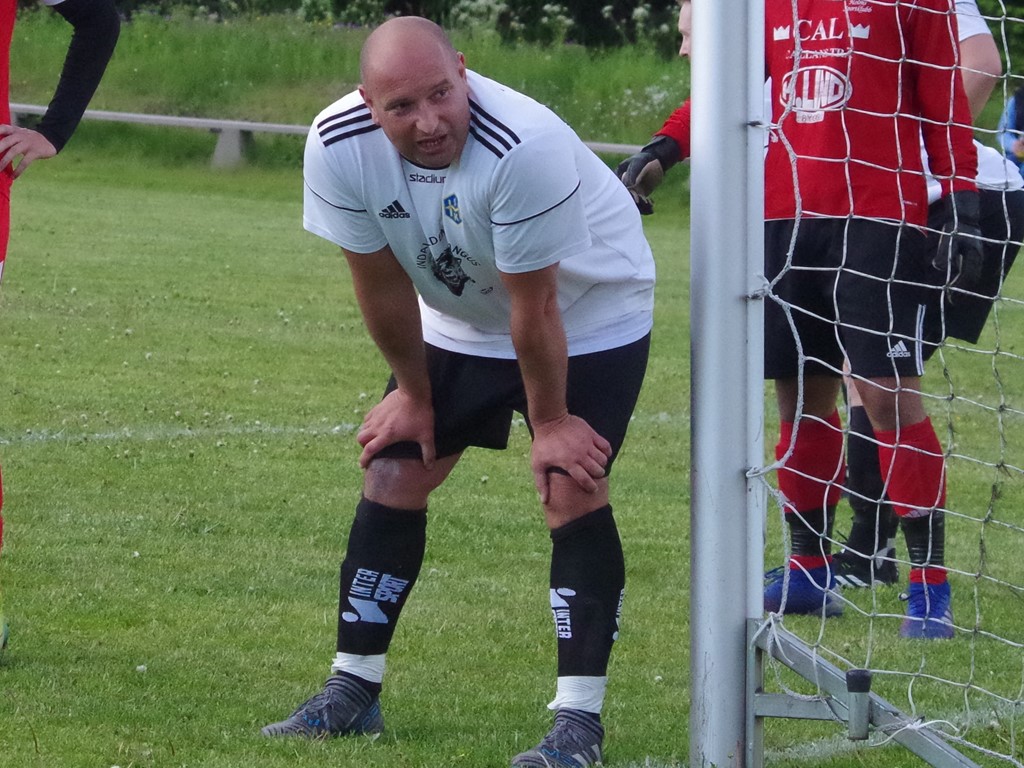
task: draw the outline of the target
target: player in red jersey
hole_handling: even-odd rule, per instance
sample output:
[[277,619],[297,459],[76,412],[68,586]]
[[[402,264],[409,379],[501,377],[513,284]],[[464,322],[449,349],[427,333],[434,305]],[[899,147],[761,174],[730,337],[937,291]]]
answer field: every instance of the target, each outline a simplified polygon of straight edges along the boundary
[[[934,266],[949,270],[948,282],[963,290],[975,275],[961,272],[965,262],[976,271],[980,262],[977,195],[973,182],[977,161],[970,143],[969,112],[960,77],[955,76],[957,25],[949,0],[908,4],[779,0],[769,3],[766,46],[775,128],[766,174],[766,255],[775,294],[766,312],[766,376],[776,379],[783,424],[777,452],[784,466],[779,479],[789,503],[795,557],[766,590],[765,605],[770,611],[838,613],[828,538],[844,472],[836,399],[842,355],[852,344],[874,417],[890,440],[882,447],[887,487],[904,498],[901,507],[912,562],[909,617],[901,631],[905,636],[948,637],[952,632],[943,556],[942,506],[945,492],[945,468],[936,438],[917,395],[922,362],[921,344],[926,312],[937,304],[910,288],[889,292],[891,277],[902,276],[909,282],[935,283],[926,273]],[[616,171],[644,213],[652,212],[649,196],[671,166],[689,156],[689,104],[685,102],[641,152],[621,163]],[[921,231],[928,211],[919,149],[923,127],[930,168],[941,184],[942,199],[937,205],[940,228],[959,229],[936,259],[934,240],[926,258]],[[680,0],[681,56],[689,53],[690,11],[688,0]],[[779,300],[795,305],[792,325]],[[878,316],[862,324],[857,312]],[[912,473],[908,479],[894,477],[899,470]],[[838,263],[851,257],[867,264]],[[959,2],[955,12],[966,12],[967,3]],[[903,45],[910,61],[900,64]],[[797,401],[803,399],[798,429]],[[791,255],[807,262],[789,264]],[[877,329],[879,319],[894,321]],[[800,393],[800,374],[808,374]]]
[[[35,160],[53,157],[62,149],[74,131],[96,89],[116,44],[120,26],[119,16],[111,0],[43,0],[72,25],[73,32],[55,93],[46,113],[35,129],[23,128],[12,124],[9,104],[10,50],[16,15],[17,0],[0,0],[0,277],[2,277],[10,230],[10,198],[12,182]],[[7,644],[7,629],[0,595],[0,650]],[[3,540],[3,519],[0,513],[0,548]],[[0,478],[0,512],[3,504],[2,482]]]
[[[776,455],[793,549],[787,566],[765,589],[766,611],[836,615],[843,610],[836,596],[831,550],[832,520],[844,480],[843,434],[836,406],[845,354],[876,436],[888,498],[901,519],[911,563],[908,610],[899,634],[932,640],[954,636],[944,557],[945,462],[942,449],[922,403],[923,329],[930,300],[919,283],[930,268],[944,270],[949,292],[973,289],[982,269],[976,165],[968,101],[957,68],[957,23],[950,0],[873,1],[861,0],[768,0],[766,7],[766,75],[772,79],[770,140],[765,165],[765,271],[771,287],[765,311],[765,377],[775,381],[781,423]],[[941,187],[943,245],[929,255],[923,230],[929,214],[920,147],[922,134],[930,168]]]

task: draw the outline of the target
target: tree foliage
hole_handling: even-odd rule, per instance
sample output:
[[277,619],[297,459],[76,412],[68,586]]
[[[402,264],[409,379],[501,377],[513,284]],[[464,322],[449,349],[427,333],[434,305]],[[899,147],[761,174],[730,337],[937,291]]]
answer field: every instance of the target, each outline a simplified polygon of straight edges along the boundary
[[[588,47],[610,47],[639,44],[648,45],[669,58],[675,55],[678,43],[676,28],[677,0],[430,0],[114,0],[124,15],[145,11],[169,15],[177,13],[223,18],[244,15],[266,15],[278,13],[294,13],[313,23],[330,23],[359,26],[375,25],[392,15],[422,15],[450,28],[497,35],[505,43],[525,42],[547,44],[577,43]],[[1003,56],[1006,71],[1024,78],[1024,26],[1013,9],[1018,5],[1007,0],[977,0],[979,8],[989,23]],[[39,0],[17,0],[21,8],[39,7]]]
[[979,9],[987,21],[994,35],[1004,61],[1004,71],[1014,77],[1011,83],[1011,90],[1024,82],[1024,22],[1021,21],[1020,4],[1006,0],[977,0]]
[[[677,43],[676,20],[677,0],[566,0],[557,3],[547,0],[114,0],[124,16],[129,17],[138,12],[154,12],[162,15],[185,14],[216,18],[229,18],[241,15],[267,15],[281,13],[295,13],[313,23],[330,23],[359,26],[374,25],[393,15],[421,15],[448,27],[494,34],[506,43],[525,42],[547,44],[575,43],[590,47],[611,47],[630,44],[648,44],[669,58],[675,54]],[[27,10],[40,7],[38,0],[18,0],[19,7]]]

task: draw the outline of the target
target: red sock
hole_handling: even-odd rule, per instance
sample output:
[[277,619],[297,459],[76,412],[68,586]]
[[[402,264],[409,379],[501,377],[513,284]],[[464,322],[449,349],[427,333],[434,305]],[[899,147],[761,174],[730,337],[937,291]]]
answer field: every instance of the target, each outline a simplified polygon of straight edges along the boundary
[[921,583],[933,585],[941,584],[947,582],[947,572],[945,568],[932,566],[922,568],[914,568],[909,571],[909,582],[914,583]]
[[[778,482],[780,490],[795,510],[818,509],[838,504],[845,476],[845,465],[843,455],[843,435],[838,411],[834,411],[824,422],[810,418],[801,419],[792,452],[778,473]],[[780,437],[775,449],[776,460],[781,460],[789,450],[794,430],[793,422],[782,421],[780,425]]]
[[826,557],[820,556],[800,555],[792,554],[789,560],[789,568],[792,570],[810,570],[824,566],[832,562],[832,555]]
[[936,507],[944,507],[946,499],[945,462],[943,452],[930,420],[926,419],[913,425],[902,426],[896,431],[874,431],[880,444],[878,449],[881,470],[885,480],[887,496],[898,516],[923,514]]
[[[845,478],[845,466],[843,458],[843,439],[838,411],[834,411],[824,422],[809,418],[802,419],[797,430],[796,441],[788,458],[778,473],[778,484],[790,507],[786,511],[788,521],[793,525],[804,524],[788,516],[799,513],[807,518],[812,530],[823,531],[825,536],[831,536],[825,510],[838,504],[841,493],[841,485]],[[790,555],[789,566],[792,570],[820,568],[832,561],[831,555],[796,552]],[[780,437],[775,449],[776,459],[780,460],[789,452],[794,430],[794,423],[783,421],[780,425]]]

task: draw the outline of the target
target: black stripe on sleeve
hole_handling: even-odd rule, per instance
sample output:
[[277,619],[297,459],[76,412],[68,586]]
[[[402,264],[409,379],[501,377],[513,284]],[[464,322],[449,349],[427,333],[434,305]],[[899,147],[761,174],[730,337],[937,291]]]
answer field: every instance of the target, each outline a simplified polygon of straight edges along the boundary
[[491,142],[489,138],[478,131],[471,125],[469,132],[481,145],[496,155],[499,159],[503,157],[506,152]]
[[321,195],[306,182],[304,180],[304,186],[316,197],[328,205],[338,210],[342,210],[357,213],[367,213],[367,209],[354,209],[339,205],[332,202]]
[[358,128],[323,139],[323,145],[327,147],[337,142],[363,134],[379,130],[379,126],[372,124],[371,125]]
[[581,182],[578,181],[576,186],[565,198],[546,209],[537,213],[519,220],[507,222],[490,221],[495,226],[511,226],[529,221],[545,214],[559,207],[570,199],[580,190]]
[[496,129],[504,133],[512,144],[519,144],[521,141],[511,128],[502,123],[480,107],[476,102],[470,100],[472,111],[482,124],[485,121],[491,124]]
[[339,141],[376,130],[380,127],[373,123],[368,109],[363,103],[342,112],[325,118],[315,125],[325,147]]

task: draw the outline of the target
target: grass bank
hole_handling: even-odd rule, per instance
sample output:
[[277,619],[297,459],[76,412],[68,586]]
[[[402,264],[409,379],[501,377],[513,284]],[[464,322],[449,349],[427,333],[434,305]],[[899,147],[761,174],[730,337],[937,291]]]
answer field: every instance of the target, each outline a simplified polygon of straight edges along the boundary
[[[327,104],[353,89],[358,81],[358,52],[367,30],[308,24],[289,16],[213,22],[188,18],[167,18],[138,14],[124,25],[117,51],[92,106],[101,109],[306,124]],[[472,68],[548,104],[587,140],[642,144],[688,93],[688,65],[682,61],[664,61],[651,50],[623,49],[595,52],[576,46],[505,46],[489,36],[454,34],[454,40]],[[71,28],[53,13],[43,10],[20,14],[12,50],[12,101],[40,103],[50,99]]]

